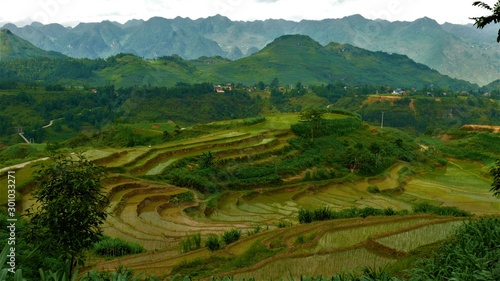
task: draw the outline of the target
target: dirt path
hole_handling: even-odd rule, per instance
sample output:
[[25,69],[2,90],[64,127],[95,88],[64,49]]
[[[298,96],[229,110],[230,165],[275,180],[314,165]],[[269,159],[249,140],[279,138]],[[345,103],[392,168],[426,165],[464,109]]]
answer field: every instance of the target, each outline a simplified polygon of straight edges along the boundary
[[53,121],[55,120],[50,120],[49,124],[42,127],[43,128],[47,128],[53,125]]
[[491,130],[491,132],[496,133],[500,133],[500,126],[481,125],[472,124],[467,124],[462,126],[464,127],[462,128],[468,128],[474,130]]
[[65,118],[60,118],[56,119],[50,120],[49,124],[46,125],[41,128],[47,128],[53,125],[54,121],[59,120],[61,120]]
[[411,101],[409,105],[410,109],[414,112],[416,112],[414,104],[415,99],[411,99]]
[[32,163],[40,161],[44,161],[50,158],[48,157],[44,157],[46,158],[42,158],[26,162],[25,162],[11,166],[2,168],[0,170],[0,174],[4,173],[5,172],[10,170],[14,170],[22,168]]

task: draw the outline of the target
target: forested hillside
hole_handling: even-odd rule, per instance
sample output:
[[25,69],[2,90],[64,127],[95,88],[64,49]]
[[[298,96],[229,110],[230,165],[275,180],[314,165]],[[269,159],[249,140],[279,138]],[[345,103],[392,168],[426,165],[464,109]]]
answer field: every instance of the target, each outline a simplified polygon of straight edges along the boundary
[[489,25],[483,30],[478,30],[472,25],[440,24],[429,18],[423,18],[410,22],[392,22],[381,20],[370,20],[358,15],[354,15],[339,19],[305,20],[298,22],[283,20],[249,21],[251,22],[233,21],[226,17],[217,15],[210,17],[193,20],[179,17],[172,19],[154,17],[148,20],[131,20],[124,24],[107,21],[96,23],[81,23],[73,28],[55,24],[44,25],[37,22],[21,28],[8,23],[4,27],[41,48],[60,52],[72,57],[83,58],[104,58],[121,53],[132,53],[138,56],[153,59],[163,56],[179,55],[185,59],[195,59],[202,56],[221,56],[232,59],[237,59],[251,54],[261,49],[278,37],[288,34],[299,34],[309,36],[324,46],[332,42],[345,43],[372,51],[380,51],[405,55],[415,61],[452,77],[483,85],[497,79],[499,75],[497,61],[500,60],[495,40],[497,29]]

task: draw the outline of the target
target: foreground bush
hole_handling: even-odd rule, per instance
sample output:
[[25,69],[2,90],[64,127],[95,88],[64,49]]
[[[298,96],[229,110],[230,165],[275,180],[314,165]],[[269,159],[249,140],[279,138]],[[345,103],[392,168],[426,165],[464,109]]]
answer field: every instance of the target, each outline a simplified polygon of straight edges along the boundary
[[228,245],[235,242],[239,240],[241,236],[241,230],[232,229],[223,233],[222,238],[224,241],[226,245]]
[[470,221],[466,222],[460,227],[456,231],[453,236],[447,239],[432,258],[423,261],[420,266],[412,271],[413,280],[417,281],[422,280],[500,280],[500,218],[496,217],[490,218],[483,218],[476,221]]
[[209,235],[206,241],[205,246],[212,252],[219,250],[221,247],[219,239],[217,235],[213,234]]

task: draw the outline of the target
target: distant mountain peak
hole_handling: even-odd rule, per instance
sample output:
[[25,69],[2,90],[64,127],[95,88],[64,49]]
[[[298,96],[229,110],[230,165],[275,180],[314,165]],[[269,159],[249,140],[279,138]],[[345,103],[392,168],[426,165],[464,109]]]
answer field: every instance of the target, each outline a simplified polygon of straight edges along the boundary
[[214,19],[225,20],[232,21],[229,18],[220,14],[218,14],[211,16],[207,17],[207,19]]
[[43,27],[44,25],[43,23],[36,21],[35,21],[31,23],[30,26],[40,28],[38,27]]
[[[178,17],[171,19],[160,17],[154,17],[148,20],[131,20],[123,24],[111,22],[95,23],[82,23],[75,27],[62,28],[58,26],[41,25],[37,23],[19,28],[12,24],[5,24],[3,28],[8,28],[15,34],[31,42],[41,49],[58,51],[72,57],[103,58],[122,52],[134,53],[147,58],[154,58],[175,53],[186,59],[194,59],[204,56],[220,56],[235,59],[239,56],[247,56],[260,50],[284,34],[305,34],[324,46],[331,42],[347,43],[373,51],[404,54],[416,61],[427,65],[445,74],[485,85],[498,78],[498,45],[495,40],[498,30],[488,26],[481,30],[469,25],[439,24],[434,20],[427,17],[411,21],[403,21],[371,20],[357,14],[338,19],[310,20],[294,21],[273,19],[249,21],[234,21],[222,15],[218,14],[207,18],[194,19]],[[306,41],[296,43],[304,45]]]
[[287,34],[276,38],[272,43],[268,44],[268,46],[274,44],[281,42],[285,42],[286,44],[293,43],[302,44],[300,43],[311,44],[320,47],[321,47],[321,44],[320,44],[309,36],[308,35],[294,34]]
[[420,18],[414,21],[414,23],[419,24],[431,26],[438,27],[442,26],[436,21],[435,20],[428,17],[422,17],[424,18]]
[[352,14],[354,15],[350,15],[343,18],[346,19],[362,20],[366,20],[367,19],[360,14]]
[[14,34],[8,29],[0,29],[0,61],[14,60],[21,59],[32,59],[40,57],[54,57],[61,58],[66,56],[60,53],[55,52],[51,51],[45,51],[35,46],[29,42],[21,38]]

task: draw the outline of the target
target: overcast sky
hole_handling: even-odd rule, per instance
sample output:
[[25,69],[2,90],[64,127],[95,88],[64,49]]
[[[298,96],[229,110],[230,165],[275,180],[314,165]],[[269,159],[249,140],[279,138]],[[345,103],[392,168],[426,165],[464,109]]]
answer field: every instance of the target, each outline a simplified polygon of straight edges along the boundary
[[[167,18],[174,18],[178,16],[196,19],[220,14],[234,20],[248,21],[270,19],[286,19],[296,21],[307,19],[317,20],[328,18],[340,18],[355,14],[360,14],[366,18],[373,19],[383,19],[391,21],[411,21],[426,16],[434,19],[440,23],[448,22],[462,24],[472,23],[469,17],[489,14],[486,10],[472,6],[473,0],[0,0],[0,26],[6,23],[13,23],[19,26],[23,26],[34,21],[45,23],[58,23],[68,26],[74,26],[80,22],[100,22],[104,20],[109,20],[123,23],[131,19],[141,19],[146,20],[155,16]],[[492,6],[497,0],[484,0]]]

